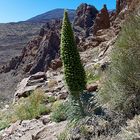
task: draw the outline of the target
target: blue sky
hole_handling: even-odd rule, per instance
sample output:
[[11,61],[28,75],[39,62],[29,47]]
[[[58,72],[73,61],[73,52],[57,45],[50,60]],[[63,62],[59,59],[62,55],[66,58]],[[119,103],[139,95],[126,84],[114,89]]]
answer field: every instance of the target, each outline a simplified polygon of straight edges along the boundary
[[39,14],[41,14],[47,11],[57,8],[63,8],[72,9],[76,9],[77,6],[82,3],[87,3],[93,5],[98,9],[101,9],[103,4],[107,4],[108,9],[115,9],[115,2],[117,0],[0,0],[0,23],[13,22],[19,21],[23,21],[28,19]]

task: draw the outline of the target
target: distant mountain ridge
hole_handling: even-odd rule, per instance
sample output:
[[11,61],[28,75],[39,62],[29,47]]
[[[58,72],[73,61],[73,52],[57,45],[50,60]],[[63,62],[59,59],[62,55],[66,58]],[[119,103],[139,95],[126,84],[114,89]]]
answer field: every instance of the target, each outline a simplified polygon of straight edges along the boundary
[[[64,9],[58,8],[59,9],[55,9],[42,14],[36,16],[32,18],[27,20],[27,22],[44,22],[54,19],[62,19],[63,17]],[[72,21],[74,18],[75,14],[75,10],[73,9],[68,9],[67,12],[68,10],[70,20]]]
[[[30,40],[34,37],[39,34],[41,28],[45,23],[50,21],[54,19],[59,19],[60,21],[63,17],[64,9],[55,9],[42,14],[41,14],[30,19],[25,21],[16,22],[4,23],[0,23],[0,65],[3,64],[4,64],[8,61],[13,57],[15,57],[15,55],[19,55],[22,49],[28,42]],[[71,21],[73,21],[75,14],[75,10],[69,9],[68,10]]]

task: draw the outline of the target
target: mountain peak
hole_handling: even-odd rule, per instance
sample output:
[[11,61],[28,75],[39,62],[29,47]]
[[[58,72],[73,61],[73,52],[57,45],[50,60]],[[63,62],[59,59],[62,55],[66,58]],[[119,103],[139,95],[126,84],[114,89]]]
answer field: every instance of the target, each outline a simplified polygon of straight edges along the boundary
[[[46,22],[53,19],[62,19],[63,17],[64,9],[62,8],[56,8],[58,9],[54,9],[52,10],[39,15],[27,20],[27,22]],[[73,20],[74,19],[75,11],[74,9],[67,9],[69,14],[70,20]]]

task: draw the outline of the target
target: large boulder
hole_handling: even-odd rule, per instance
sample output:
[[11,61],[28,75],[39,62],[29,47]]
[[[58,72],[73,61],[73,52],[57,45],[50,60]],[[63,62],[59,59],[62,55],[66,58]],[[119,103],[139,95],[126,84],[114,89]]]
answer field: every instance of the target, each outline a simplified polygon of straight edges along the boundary
[[33,91],[38,88],[44,85],[45,85],[45,83],[47,79],[46,73],[42,72],[39,72],[35,74],[23,79],[17,86],[17,89],[15,93],[14,98],[15,101],[20,98],[23,97],[27,97],[29,96],[31,91]]
[[98,84],[94,83],[92,84],[87,85],[87,87],[86,88],[88,92],[93,92],[97,91],[98,87]]

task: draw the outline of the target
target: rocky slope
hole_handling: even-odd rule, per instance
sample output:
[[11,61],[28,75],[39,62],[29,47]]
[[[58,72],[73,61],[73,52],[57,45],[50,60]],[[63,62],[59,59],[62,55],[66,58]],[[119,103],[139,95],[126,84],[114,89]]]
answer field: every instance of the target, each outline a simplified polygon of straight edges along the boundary
[[[110,62],[109,55],[111,50],[114,46],[116,39],[120,31],[126,16],[130,9],[129,6],[133,9],[132,5],[135,0],[129,5],[125,1],[121,1],[117,0],[117,6],[116,10],[117,12],[109,14],[106,6],[103,6],[103,9],[100,11],[95,10],[95,7],[83,4],[77,10],[76,16],[74,22],[74,26],[77,44],[80,52],[81,58],[86,70],[90,69],[90,68],[99,66],[103,71]],[[9,63],[1,68],[1,75],[6,75],[12,72],[14,78],[21,79],[27,76],[27,77],[38,72],[46,72],[47,79],[52,78],[57,81],[52,84],[56,86],[50,88],[44,84],[44,90],[47,95],[52,95],[57,98],[61,99],[60,94],[67,98],[67,92],[64,88],[63,76],[63,72],[61,69],[61,61],[59,57],[60,32],[61,25],[61,21],[55,20],[56,21],[46,23],[40,31],[39,35],[29,42],[24,48],[20,56],[12,59]],[[43,140],[48,139],[46,140],[56,139],[56,134],[53,132],[65,127],[61,127],[61,123],[56,125],[50,122],[42,125],[40,121],[35,119],[28,122],[24,121],[20,123],[14,124],[9,128],[11,129],[6,129],[2,131],[2,138],[6,140],[10,139],[13,140],[16,138],[17,140],[24,139],[28,139],[37,140],[35,139]],[[79,24],[81,20],[85,21],[84,28]],[[96,91],[95,86],[91,85],[90,86],[91,91]],[[98,130],[99,133],[103,131],[99,125]],[[88,26],[88,21],[94,24]],[[96,121],[95,123],[94,120],[92,126],[96,125]],[[96,81],[96,83],[99,87],[99,81]],[[105,24],[101,24],[104,20]],[[77,132],[78,137],[80,140],[80,137]],[[92,11],[95,11],[92,16]],[[64,126],[66,122],[62,123]],[[79,15],[78,13],[84,13],[82,14]],[[87,34],[87,30],[90,31]],[[40,125],[41,129],[38,129]],[[47,128],[50,131],[46,131]],[[37,82],[36,80],[32,82]],[[3,86],[4,90],[6,88]],[[95,21],[93,22],[94,17]],[[106,121],[105,124],[106,127]]]

